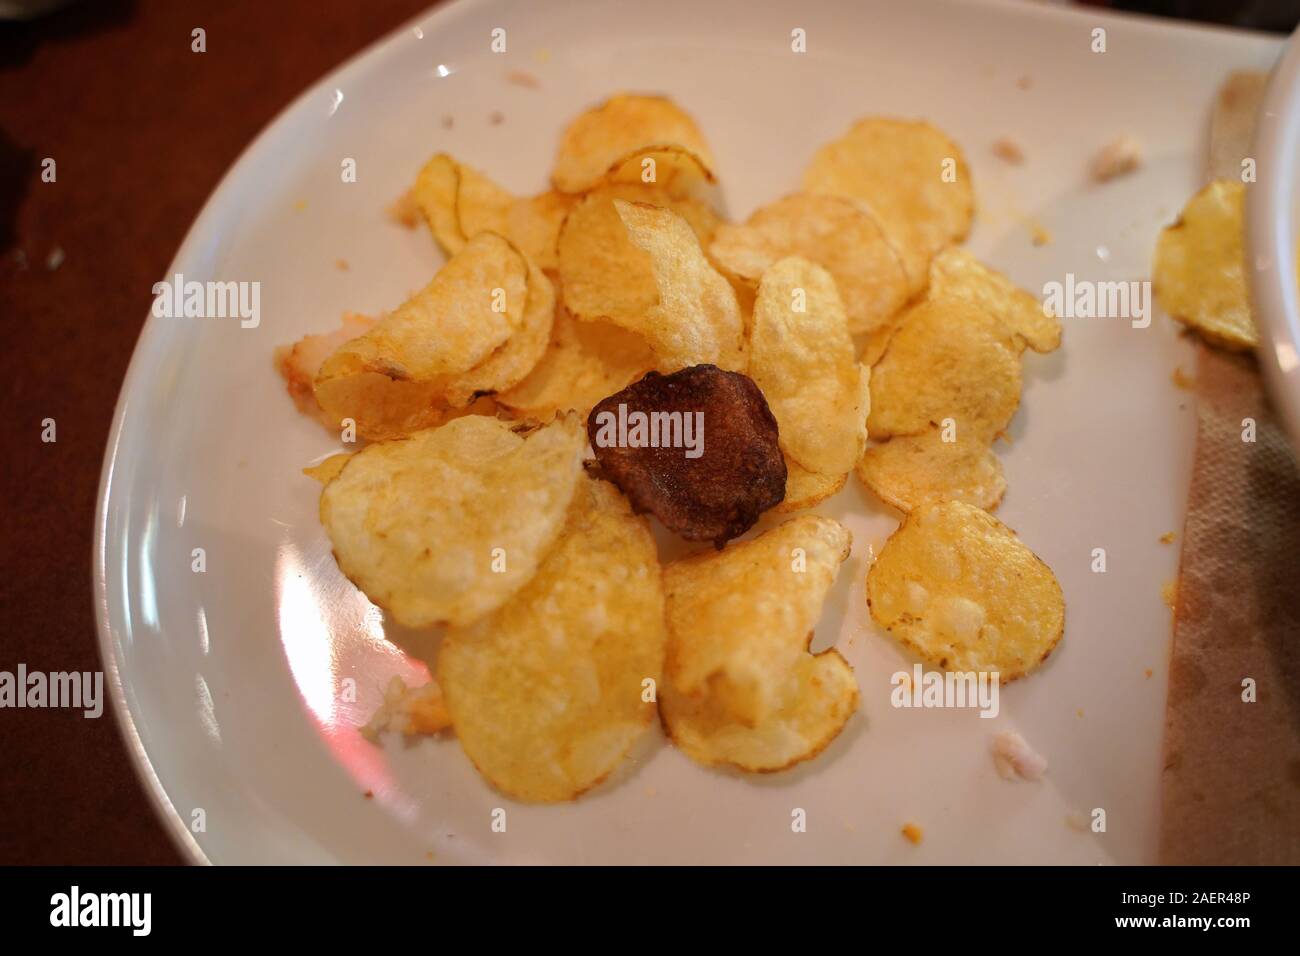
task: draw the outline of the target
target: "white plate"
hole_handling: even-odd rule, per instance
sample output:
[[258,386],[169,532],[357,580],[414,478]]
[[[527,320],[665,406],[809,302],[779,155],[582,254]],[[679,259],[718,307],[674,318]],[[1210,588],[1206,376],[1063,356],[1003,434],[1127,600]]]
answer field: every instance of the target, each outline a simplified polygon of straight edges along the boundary
[[[868,621],[862,584],[869,556],[896,524],[854,481],[825,511],[850,525],[856,540],[818,633],[820,645],[837,639],[860,679],[862,711],[828,752],[794,772],[756,779],[703,770],[663,743],[657,732],[616,780],[570,806],[517,806],[485,786],[453,740],[373,747],[357,734],[393,673],[419,678],[422,667],[385,640],[382,616],[339,575],[316,517],[317,489],[298,470],[336,447],[327,434],[293,410],[269,358],[274,346],[334,325],[342,311],[389,308],[430,276],[440,259],[427,235],[391,226],[382,212],[432,152],[445,148],[519,192],[543,188],[560,128],[582,108],[619,89],[667,91],[696,115],[714,147],[732,217],[795,188],[810,153],[864,113],[927,117],[954,136],[969,155],[981,206],[970,248],[1033,290],[1055,279],[1144,279],[1156,234],[1200,182],[1209,99],[1226,70],[1270,66],[1276,40],[1016,4],[699,4],[696,0],[510,5],[483,0],[453,4],[396,33],[307,92],[252,145],[213,195],[169,270],[193,279],[260,280],[263,320],[255,330],[226,319],[150,319],[136,350],[110,436],[97,524],[95,578],[103,651],[125,732],[166,820],[192,857],[217,862],[1145,862],[1155,856],[1163,710],[1171,629],[1160,586],[1176,574],[1177,549],[1157,540],[1181,525],[1193,434],[1193,400],[1170,381],[1191,354],[1164,315],[1139,331],[1123,320],[1066,320],[1065,347],[1052,357],[1027,355],[1024,401],[1003,454],[1010,489],[999,513],[1058,573],[1068,602],[1066,639],[1040,673],[1003,691],[999,718],[982,720],[973,712],[893,710],[889,675],[913,662]],[[1001,781],[987,753],[992,733],[1015,727],[1052,762],[1043,785]],[[1087,158],[1124,132],[1140,137],[1148,158],[1139,173],[1100,188],[1087,182]],[[1064,824],[1067,812],[1105,808],[1108,832],[1082,835]],[[1029,156],[1019,169],[993,158],[990,143],[1013,136]],[[507,28],[508,53],[489,52],[490,30]],[[512,69],[536,74],[540,90],[507,82]],[[907,820],[925,828],[918,848],[898,835]],[[1051,231],[1051,245],[1031,245],[1029,220]],[[791,30],[806,29],[809,53],[790,53]],[[1089,52],[1093,27],[1107,29],[1107,53]],[[1090,572],[1093,548],[1106,548],[1108,573]],[[341,183],[340,163],[356,159],[360,181]],[[507,809],[507,833],[490,829],[495,807]],[[807,811],[807,833],[791,832],[793,809]],[[191,571],[192,549],[206,549],[206,573]],[[341,701],[344,679],[355,678],[360,699]]]

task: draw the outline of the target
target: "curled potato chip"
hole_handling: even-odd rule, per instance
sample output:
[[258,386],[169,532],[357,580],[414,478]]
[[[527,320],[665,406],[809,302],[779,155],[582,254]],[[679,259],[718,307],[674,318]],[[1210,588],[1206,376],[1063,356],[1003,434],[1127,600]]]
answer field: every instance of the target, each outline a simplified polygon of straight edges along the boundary
[[489,358],[523,327],[529,288],[529,263],[502,237],[486,232],[470,240],[421,291],[360,336],[343,344],[323,363],[315,381],[315,396],[331,423],[353,418],[360,436],[373,440],[393,437],[444,421],[447,410],[444,395],[448,387]]
[[866,203],[877,217],[903,262],[915,292],[927,283],[929,259],[942,248],[967,236],[973,216],[974,203],[970,172],[960,147],[929,123],[874,117],[857,121],[843,137],[819,148],[804,176],[804,187],[807,192],[846,196]]
[[706,765],[731,764],[750,771],[776,771],[817,755],[839,732],[857,705],[858,693],[851,669],[835,650],[814,656],[808,652],[811,633],[839,567],[850,553],[850,532],[831,519],[811,515],[794,518],[752,540],[729,545],[725,550],[677,561],[664,569],[669,634],[660,716],[673,740],[693,759]]
[[658,294],[656,303],[640,316],[610,316],[611,321],[642,334],[655,352],[659,370],[668,371],[705,363],[736,371],[744,370],[744,322],[736,295],[729,282],[706,260],[695,234],[686,220],[672,210],[646,204],[614,200],[614,205],[632,243],[649,255]]
[[1010,332],[980,306],[962,299],[925,300],[909,309],[879,362],[872,368],[869,432],[874,437],[921,434],[951,418],[960,437],[974,437],[986,443],[1006,427],[1019,404],[1021,387],[1020,353]]
[[749,374],[763,392],[779,426],[781,448],[804,468],[830,476],[847,474],[862,454],[866,443],[870,370],[857,363],[845,312],[830,272],[804,258],[792,257],[779,260],[764,271],[757,294],[750,334]]
[[556,412],[574,410],[585,417],[592,407],[605,397],[621,390],[653,367],[655,358],[642,337],[608,322],[578,322],[561,305],[556,314],[552,339],[543,357],[523,381],[497,396],[498,402],[521,416],[549,420]]
[[1002,274],[983,265],[965,250],[954,247],[943,251],[932,260],[928,296],[933,299],[962,298],[978,304],[999,320],[1021,341],[1036,352],[1044,353],[1053,351],[1060,345],[1062,332],[1060,320],[1030,293],[1018,287]]
[[493,232],[505,237],[543,270],[557,267],[556,246],[559,229],[572,203],[572,197],[553,191],[530,197],[517,198],[484,175],[444,153],[436,154],[423,168],[410,194],[427,221],[435,238],[450,255],[459,252],[468,240],[482,232]]
[[584,477],[579,480],[562,534],[528,583],[501,608],[470,626],[449,629],[439,652],[437,673],[458,739],[475,766],[502,792],[527,801],[570,800],[600,782],[617,766],[653,719],[655,704],[644,699],[644,681],[660,682],[665,640],[664,599],[655,543],[644,519],[633,515],[627,503],[610,484]]
[[316,419],[328,428],[336,428],[339,422],[331,420],[315,397],[314,382],[321,366],[328,357],[341,346],[364,333],[374,325],[375,319],[355,313],[345,313],[340,328],[330,333],[308,335],[289,346],[277,348],[274,356],[276,365],[286,382],[287,390],[300,412]]
[[720,225],[708,252],[723,269],[752,284],[774,263],[788,256],[800,256],[829,271],[842,298],[852,334],[864,333],[880,327],[905,304],[910,292],[908,276],[897,253],[867,208],[846,197],[797,193],[757,210],[744,224]]
[[787,479],[784,499],[772,509],[777,513],[788,513],[805,510],[838,493],[847,482],[847,472],[833,475],[827,475],[807,470],[786,454]]
[[454,407],[462,407],[473,401],[476,395],[506,390],[520,383],[540,361],[549,346],[556,306],[556,298],[551,282],[536,264],[529,260],[526,299],[521,328],[480,365],[448,383],[444,399]]
[[[666,97],[620,94],[583,113],[568,126],[562,135],[552,178],[555,188],[564,193],[583,193],[610,178],[634,174],[626,168],[647,154],[654,155],[661,165],[672,165],[674,174],[695,167],[705,179],[712,181],[714,161],[705,139],[692,118]],[[658,180],[662,183],[667,177],[661,174]]]
[[1259,337],[1252,316],[1245,282],[1243,212],[1244,184],[1221,180],[1210,183],[1189,201],[1174,224],[1164,229],[1158,239],[1153,270],[1153,290],[1160,306],[1174,318],[1197,330],[1211,343],[1232,350],[1248,350],[1258,345]]
[[670,207],[688,222],[701,244],[707,243],[717,225],[717,214],[705,204],[694,199],[673,200],[654,187],[619,183],[594,190],[575,205],[561,227],[557,245],[557,260],[567,308],[581,321],[607,320],[631,327],[643,321],[646,313],[660,301],[653,261],[649,253],[633,242],[614,204],[615,199]]
[[377,604],[404,626],[418,628],[442,623],[467,624],[502,605],[529,580],[559,534],[580,473],[586,438],[576,415],[563,418],[522,438],[507,423],[483,416],[465,416],[438,428],[417,432],[404,439],[371,444],[353,456],[321,493],[320,518],[330,537],[340,570]]
[[867,450],[857,467],[859,478],[882,500],[904,512],[909,512],[922,505],[937,501],[956,500],[990,511],[997,507],[1007,487],[1000,462],[984,441],[959,430],[953,442],[944,442],[941,430],[933,428],[920,435],[896,437]]
[[1004,683],[1023,676],[1047,658],[1063,634],[1065,605],[1062,591],[1052,571],[1018,539],[1010,529],[984,511],[963,502],[947,501],[923,505],[912,511],[885,544],[867,576],[867,597],[873,619],[923,659],[951,671],[997,672]]

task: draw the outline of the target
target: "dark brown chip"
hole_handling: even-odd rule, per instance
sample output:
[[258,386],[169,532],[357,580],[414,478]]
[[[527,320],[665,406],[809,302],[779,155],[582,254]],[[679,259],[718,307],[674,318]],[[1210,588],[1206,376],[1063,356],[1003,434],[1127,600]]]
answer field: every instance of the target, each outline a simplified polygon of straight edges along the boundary
[[756,522],[761,513],[784,500],[787,468],[778,445],[778,426],[759,388],[746,376],[705,363],[665,375],[653,372],[594,406],[588,418],[588,434],[602,473],[625,493],[636,510],[651,512],[668,528],[688,540],[712,540],[717,547],[746,531]]

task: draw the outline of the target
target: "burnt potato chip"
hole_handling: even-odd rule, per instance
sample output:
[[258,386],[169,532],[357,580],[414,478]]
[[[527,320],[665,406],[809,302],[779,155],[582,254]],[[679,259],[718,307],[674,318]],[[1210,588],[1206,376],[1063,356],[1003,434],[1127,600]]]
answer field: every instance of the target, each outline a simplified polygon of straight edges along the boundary
[[603,474],[625,493],[637,511],[652,513],[670,530],[689,540],[711,540],[718,547],[752,527],[762,512],[783,501],[787,477],[785,462],[778,443],[778,425],[759,388],[746,376],[703,363],[666,375],[653,372],[594,406],[588,418],[588,435]]

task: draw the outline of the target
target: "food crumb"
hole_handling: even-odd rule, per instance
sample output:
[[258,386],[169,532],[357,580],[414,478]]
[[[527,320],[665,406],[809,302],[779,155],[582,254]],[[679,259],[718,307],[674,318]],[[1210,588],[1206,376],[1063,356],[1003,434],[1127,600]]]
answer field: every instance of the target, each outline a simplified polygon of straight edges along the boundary
[[1033,87],[1033,78],[1027,75],[1023,75],[1017,80],[1016,84],[1017,88],[1025,92]]
[[435,859],[435,855],[433,851],[427,851],[425,855],[427,860],[432,861]]
[[918,845],[922,842],[923,836],[923,831],[918,825],[909,822],[902,827],[900,832],[908,841],[914,845]]
[[1178,584],[1176,580],[1169,580],[1164,583],[1161,589],[1161,597],[1163,602],[1172,610],[1176,608],[1178,589]]
[[1170,379],[1176,387],[1186,390],[1191,390],[1195,384],[1195,380],[1184,371],[1180,365],[1174,369]]
[[1052,234],[1044,227],[1040,224],[1036,223],[1031,223],[1031,242],[1036,247],[1041,247],[1051,244],[1053,240]]
[[494,111],[489,116],[489,121],[491,125],[501,125],[504,121],[504,115],[499,111]]
[[408,229],[414,228],[418,225],[420,212],[413,194],[408,191],[402,194],[387,207],[386,214],[390,220]]
[[1170,531],[1160,535],[1159,541],[1163,544],[1171,544],[1176,540],[1177,536],[1175,532]]
[[513,70],[508,73],[506,77],[508,83],[526,88],[533,89],[538,89],[540,86],[540,80],[534,75],[526,71],[520,70]]
[[335,261],[336,268],[340,271],[349,271],[349,263],[344,259],[340,258]]
[[1081,719],[1085,716],[1085,712],[1082,708],[1078,708],[1076,712],[1076,716]]
[[364,799],[373,799],[374,795],[372,790],[368,790],[364,792]]
[[1152,678],[1153,674],[1153,670],[1150,668],[1145,668],[1144,675],[1146,679]]
[[992,150],[995,156],[1012,165],[1019,165],[1023,164],[1025,157],[1023,150],[1015,141],[1007,137],[1002,137],[992,144]]
[[294,202],[294,210],[299,212],[304,211],[307,207],[307,201],[303,199],[300,199]]
[[1047,760],[1032,749],[1020,734],[1009,731],[1003,731],[994,737],[992,745],[993,759],[999,776],[1006,780],[1021,780],[1036,782],[1042,779],[1047,770]]
[[448,130],[453,128],[454,124],[454,117],[449,114],[441,116],[441,125],[443,129]]
[[62,265],[66,257],[64,251],[61,246],[56,246],[52,248],[46,260],[46,267],[48,271],[55,271]]
[[1113,141],[1097,153],[1092,164],[1092,178],[1098,182],[1105,182],[1136,170],[1142,163],[1142,147],[1132,136],[1124,135]]

